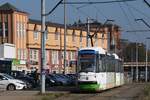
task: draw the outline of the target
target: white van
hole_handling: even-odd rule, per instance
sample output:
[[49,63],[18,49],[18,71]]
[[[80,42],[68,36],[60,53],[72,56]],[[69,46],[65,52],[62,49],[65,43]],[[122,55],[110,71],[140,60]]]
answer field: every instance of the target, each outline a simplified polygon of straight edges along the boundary
[[18,90],[26,88],[26,83],[20,80],[16,79],[15,79],[11,76],[7,74],[1,73],[0,74],[0,89],[11,90]]

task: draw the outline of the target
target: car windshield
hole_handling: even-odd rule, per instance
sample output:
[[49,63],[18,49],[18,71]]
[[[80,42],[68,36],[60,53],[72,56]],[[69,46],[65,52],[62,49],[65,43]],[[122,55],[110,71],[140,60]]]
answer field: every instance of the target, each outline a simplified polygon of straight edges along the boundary
[[80,72],[94,72],[95,70],[95,60],[93,59],[83,59],[81,60],[80,61],[80,68],[81,68]]
[[7,74],[4,74],[4,78],[5,77],[9,79],[15,79],[13,77]]

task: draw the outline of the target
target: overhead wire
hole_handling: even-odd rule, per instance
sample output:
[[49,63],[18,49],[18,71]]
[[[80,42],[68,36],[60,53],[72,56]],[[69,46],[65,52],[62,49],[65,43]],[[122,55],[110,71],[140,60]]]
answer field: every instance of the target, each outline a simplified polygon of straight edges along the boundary
[[129,6],[137,12],[141,14],[147,18],[150,19],[150,16],[149,16],[135,7],[130,5],[131,4],[126,4]]
[[[65,2],[65,4],[100,4],[104,3],[102,4],[106,3],[110,3],[123,2],[135,1],[137,0],[116,0],[112,1],[98,1],[92,2],[94,1],[90,2],[80,2],[82,1],[78,2]],[[64,4],[64,2],[61,2],[61,4]]]
[[[91,3],[92,7],[94,7],[95,11],[96,9],[98,13],[99,11],[102,17],[103,16],[107,21],[108,17],[106,17],[104,13],[95,5],[92,5]],[[78,9],[83,8],[88,6],[89,4],[87,4],[77,7]],[[91,1],[89,0],[88,0],[89,2]]]
[[[133,19],[136,24],[134,27],[134,29],[136,25],[141,27],[141,26],[136,20],[136,18],[130,7],[129,8],[128,3],[124,3],[127,7],[130,14],[131,14],[132,18],[135,18]],[[139,37],[136,31],[133,33],[136,35],[137,39],[136,41],[140,40],[139,39]]]
[[[126,20],[127,20],[127,22],[130,27],[130,28],[135,30],[133,26],[135,25],[132,25],[132,24],[128,15],[123,8],[121,4],[122,3],[118,3],[118,4],[122,11]],[[132,33],[136,34],[136,32],[134,32]],[[134,40],[137,41],[139,39]]]
[[127,15],[121,4],[119,2],[118,4],[121,9],[124,16],[124,19],[126,19],[129,26],[133,29],[133,27],[128,16],[128,13]]
[[71,7],[77,10],[78,12],[79,10],[79,14],[80,12],[83,16],[88,17],[91,19],[92,19],[89,14],[86,13],[74,5],[71,6]]
[[136,18],[130,7],[129,8],[128,3],[124,2],[124,3],[127,7],[130,14],[131,14],[132,18],[135,18],[133,19],[135,23],[139,26],[141,25],[136,21],[135,20]]

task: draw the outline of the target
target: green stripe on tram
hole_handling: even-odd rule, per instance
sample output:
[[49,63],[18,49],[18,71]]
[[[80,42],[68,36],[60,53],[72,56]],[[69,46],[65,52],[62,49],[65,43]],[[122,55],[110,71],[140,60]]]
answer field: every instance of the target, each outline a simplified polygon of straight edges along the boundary
[[87,90],[94,91],[99,89],[100,85],[100,84],[93,83],[93,84],[88,83],[86,84],[79,84],[79,88],[82,90]]

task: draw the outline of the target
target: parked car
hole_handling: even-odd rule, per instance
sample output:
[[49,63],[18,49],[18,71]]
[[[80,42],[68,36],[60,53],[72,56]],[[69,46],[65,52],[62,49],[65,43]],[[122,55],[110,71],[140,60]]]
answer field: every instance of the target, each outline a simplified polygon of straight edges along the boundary
[[71,82],[71,85],[76,85],[76,84],[77,80],[76,82],[77,78],[77,75],[75,74],[67,74],[67,75],[69,78]]
[[0,89],[12,90],[16,90],[25,89],[27,87],[25,82],[24,82],[20,80],[16,79],[9,75],[8,74],[0,73]]
[[46,86],[57,86],[61,85],[61,82],[56,79],[55,76],[49,74],[47,75],[46,76],[46,82],[45,80]]
[[8,74],[10,75],[17,79],[24,81],[27,85],[27,88],[32,88],[36,87],[36,84],[34,78],[29,76],[30,75],[27,75],[20,71],[12,71]]
[[52,74],[56,79],[58,81],[62,84],[60,85],[70,85],[71,83],[70,79],[66,76],[62,74]]

